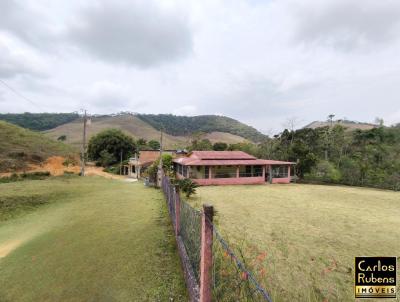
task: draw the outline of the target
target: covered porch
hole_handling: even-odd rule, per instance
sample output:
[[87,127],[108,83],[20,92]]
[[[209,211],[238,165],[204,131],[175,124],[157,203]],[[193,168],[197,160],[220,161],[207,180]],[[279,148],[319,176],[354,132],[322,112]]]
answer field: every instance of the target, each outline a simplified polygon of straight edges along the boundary
[[240,184],[262,184],[267,182],[272,183],[290,183],[290,174],[291,170],[289,164],[283,165],[227,165],[187,166],[175,163],[175,168],[177,179],[189,178],[200,185],[217,185]]

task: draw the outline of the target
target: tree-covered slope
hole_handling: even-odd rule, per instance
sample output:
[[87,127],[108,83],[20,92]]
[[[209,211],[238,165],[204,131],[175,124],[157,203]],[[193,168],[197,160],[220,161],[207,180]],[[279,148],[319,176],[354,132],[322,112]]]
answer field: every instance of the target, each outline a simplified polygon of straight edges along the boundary
[[286,130],[272,142],[272,148],[264,150],[273,150],[269,153],[273,158],[294,161],[298,161],[297,168],[297,173],[302,177],[321,182],[338,183],[350,185],[365,186],[400,190],[400,130],[399,126],[389,127],[379,127],[368,130],[356,130],[349,132],[342,126],[338,125],[332,127],[325,127],[313,129],[307,128],[291,131]]
[[261,133],[254,128],[229,117],[212,115],[190,116],[178,116],[170,114],[138,114],[137,117],[138,117],[158,130],[163,129],[169,134],[177,136],[186,136],[196,132],[204,132],[208,133],[215,132],[225,132],[243,137],[254,142],[260,142],[267,138],[267,136]]
[[0,114],[0,119],[5,121],[28,129],[42,131],[51,129],[63,124],[70,122],[78,118],[80,116],[76,113],[32,113],[24,112],[26,113],[18,114],[14,113]]

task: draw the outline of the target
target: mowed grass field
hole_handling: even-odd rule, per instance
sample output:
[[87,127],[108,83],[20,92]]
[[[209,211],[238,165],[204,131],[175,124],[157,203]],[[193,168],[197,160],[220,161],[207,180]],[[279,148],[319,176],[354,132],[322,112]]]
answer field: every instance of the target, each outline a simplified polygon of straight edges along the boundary
[[[118,180],[110,180],[97,177],[69,177],[54,177],[47,180],[25,181],[0,185],[0,197],[3,207],[11,202],[29,200],[26,204],[15,207],[0,219],[0,301],[172,301],[188,301],[178,257],[175,248],[174,236],[167,214],[164,200],[160,191],[144,187],[142,183],[129,183]],[[36,200],[43,204],[38,207],[34,206]]]
[[288,185],[222,186],[199,187],[197,195],[190,200],[198,207],[203,203],[213,204],[217,213],[216,222],[222,233],[233,245],[236,250],[242,250],[249,266],[253,268],[257,277],[271,294],[274,301],[354,301],[354,256],[400,256],[400,193],[374,189],[338,186],[292,184]]

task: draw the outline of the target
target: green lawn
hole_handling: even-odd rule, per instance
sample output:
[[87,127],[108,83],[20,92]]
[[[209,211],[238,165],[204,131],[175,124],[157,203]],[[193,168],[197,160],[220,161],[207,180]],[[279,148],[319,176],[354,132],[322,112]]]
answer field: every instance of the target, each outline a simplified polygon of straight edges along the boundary
[[[7,201],[29,200],[28,207],[23,205],[15,207],[15,215],[6,215],[0,223],[0,301],[173,301],[187,301],[187,296],[176,250],[174,238],[163,198],[160,191],[144,187],[142,183],[131,183],[94,177],[81,178],[70,176],[42,180],[0,184],[0,200]],[[32,206],[36,198],[47,203],[39,202],[40,206]],[[28,196],[35,196],[32,201]]]
[[[400,256],[400,193],[375,189],[335,186],[290,184],[286,185],[223,186],[199,187],[197,196],[191,199],[193,204],[199,206],[203,203],[213,204],[217,212],[216,220],[224,236],[238,249],[242,248],[249,265],[254,267],[256,275],[271,294],[274,301],[354,301],[354,256]],[[264,268],[262,278],[258,271],[259,261]],[[266,251],[266,259],[262,256]]]

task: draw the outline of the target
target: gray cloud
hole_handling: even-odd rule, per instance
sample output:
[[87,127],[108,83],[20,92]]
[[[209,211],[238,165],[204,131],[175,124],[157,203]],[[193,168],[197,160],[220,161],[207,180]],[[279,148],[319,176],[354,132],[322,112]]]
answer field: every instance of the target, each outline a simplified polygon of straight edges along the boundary
[[46,24],[47,17],[43,14],[41,14],[36,11],[32,10],[28,3],[21,3],[15,0],[2,0],[0,3],[1,18],[0,19],[0,32],[3,31],[8,32],[14,35],[24,42],[46,51],[50,48],[52,43],[58,37],[52,32],[50,24]]
[[10,49],[0,40],[0,78],[10,78],[14,77],[18,75],[30,75],[42,77],[44,76],[44,73],[40,71],[39,65],[34,58],[30,56],[25,53],[14,52]]
[[[377,115],[393,123],[400,121],[398,98],[400,91],[398,83],[400,66],[400,38],[395,35],[399,31],[400,5],[399,0],[288,0],[272,1],[252,0],[248,1],[148,0],[67,0],[63,1],[43,0],[0,0],[0,76],[15,89],[50,111],[74,111],[84,107],[94,113],[108,113],[126,110],[149,113],[206,114],[223,114],[241,120],[262,130],[271,129],[279,130],[287,117],[296,116],[305,123],[324,118],[330,113],[362,121],[372,121]],[[0,112],[39,110],[3,87],[0,87]]]
[[361,49],[372,45],[374,49],[382,44],[392,41],[398,36],[398,32],[400,20],[400,2],[396,0],[387,0],[383,1],[367,0],[360,1],[356,0],[333,0],[331,1],[306,1],[291,3],[291,10],[294,14],[295,18],[295,36],[297,41],[334,47],[345,50]]
[[183,58],[190,53],[192,45],[192,37],[187,21],[176,12],[172,13],[162,9],[151,1],[135,1],[127,3],[103,1],[105,2],[98,2],[96,6],[85,9],[80,16],[71,27],[68,34],[72,41],[78,46],[103,59],[114,62],[122,62],[135,65],[144,68]]

